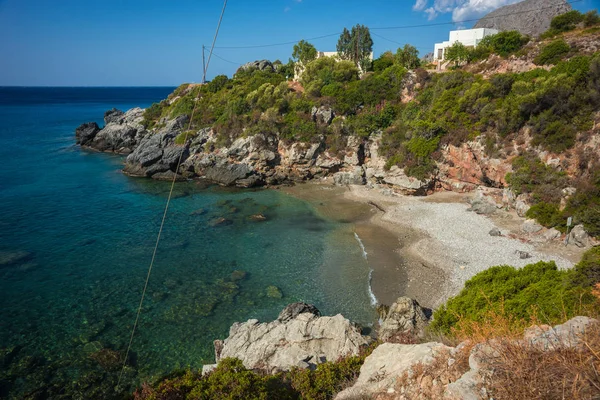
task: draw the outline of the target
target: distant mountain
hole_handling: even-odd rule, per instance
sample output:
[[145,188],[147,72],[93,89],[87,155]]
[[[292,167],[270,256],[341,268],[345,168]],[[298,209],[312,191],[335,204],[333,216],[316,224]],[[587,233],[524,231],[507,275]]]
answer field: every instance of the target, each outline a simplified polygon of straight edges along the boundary
[[490,13],[477,22],[474,28],[491,28],[505,31],[516,30],[523,34],[531,36],[538,36],[547,30],[550,26],[551,20],[556,16],[572,10],[572,8],[566,0],[525,0],[515,4],[502,7]]

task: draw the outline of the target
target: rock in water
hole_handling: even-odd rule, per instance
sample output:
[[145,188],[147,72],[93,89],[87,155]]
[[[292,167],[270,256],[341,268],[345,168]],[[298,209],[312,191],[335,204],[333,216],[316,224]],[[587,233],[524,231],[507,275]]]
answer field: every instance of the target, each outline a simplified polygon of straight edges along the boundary
[[76,143],[84,146],[88,145],[92,142],[96,135],[100,130],[100,129],[96,122],[88,122],[90,123],[85,123],[76,128],[75,134],[76,138]]
[[406,297],[400,297],[390,307],[385,314],[379,330],[379,339],[383,341],[389,341],[393,340],[394,336],[401,334],[409,334],[416,337],[420,335],[428,323],[428,319],[423,309],[416,300]]
[[266,293],[267,297],[274,298],[279,298],[277,299],[283,298],[283,295],[281,291],[278,287],[274,286],[269,286],[268,288],[267,286]]
[[372,339],[362,335],[359,328],[341,315],[320,317],[317,309],[313,306],[302,303],[295,303],[285,308],[281,313],[279,319],[266,323],[260,323],[255,319],[242,323],[234,323],[230,329],[229,337],[223,341],[215,341],[215,350],[217,362],[225,358],[231,357],[240,359],[248,369],[260,369],[267,372],[286,371],[294,367],[309,368],[326,361],[332,361],[340,358],[359,354],[361,347],[367,345]]
[[488,28],[505,31],[518,30],[522,35],[538,36],[550,28],[550,22],[554,17],[572,10],[571,5],[565,0],[526,0],[500,8],[488,14],[478,21],[474,28]]

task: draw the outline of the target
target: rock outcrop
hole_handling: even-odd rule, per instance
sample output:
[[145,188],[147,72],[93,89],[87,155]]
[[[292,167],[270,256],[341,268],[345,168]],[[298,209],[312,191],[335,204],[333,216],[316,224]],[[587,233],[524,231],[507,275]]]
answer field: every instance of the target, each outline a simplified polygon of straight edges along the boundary
[[384,315],[380,315],[382,319],[377,337],[384,342],[391,341],[398,335],[407,334],[417,337],[421,335],[429,321],[425,311],[416,300],[406,297],[399,297],[386,311]]
[[398,399],[431,398],[450,400],[481,400],[490,398],[486,385],[498,365],[503,365],[510,356],[506,352],[519,348],[524,352],[530,351],[538,357],[540,352],[549,352],[567,348],[581,348],[584,335],[591,332],[597,332],[598,321],[587,317],[576,317],[556,327],[544,326],[535,326],[526,331],[521,339],[494,339],[475,345],[467,341],[455,347],[450,347],[435,342],[413,345],[386,343],[379,346],[366,359],[360,370],[360,374],[354,385],[339,393],[334,399],[338,400],[366,398]]
[[231,357],[240,359],[248,369],[258,369],[269,372],[286,371],[293,367],[312,368],[321,363],[335,360],[346,356],[357,355],[362,347],[368,344],[372,339],[361,335],[360,329],[342,316],[320,316],[320,312],[313,306],[303,303],[295,303],[286,307],[280,314],[277,320],[266,323],[260,323],[255,319],[242,323],[236,323],[231,326],[228,339],[215,341],[216,362]]
[[249,62],[243,65],[238,69],[236,73],[240,73],[238,72],[243,71],[249,72],[248,71],[256,70],[272,72],[275,70],[273,64],[268,60],[258,60],[253,62]]
[[513,4],[502,7],[488,14],[475,24],[474,28],[490,28],[505,31],[517,30],[522,34],[532,36],[538,36],[547,30],[550,26],[551,20],[556,16],[572,10],[571,6],[567,0],[526,0]]
[[84,147],[100,151],[111,152],[121,154],[130,154],[138,145],[142,137],[147,133],[142,123],[144,110],[140,108],[135,108],[125,112],[115,109],[110,110],[106,112],[104,117],[105,125],[101,130],[96,123],[92,122],[83,124],[76,129],[76,142]]

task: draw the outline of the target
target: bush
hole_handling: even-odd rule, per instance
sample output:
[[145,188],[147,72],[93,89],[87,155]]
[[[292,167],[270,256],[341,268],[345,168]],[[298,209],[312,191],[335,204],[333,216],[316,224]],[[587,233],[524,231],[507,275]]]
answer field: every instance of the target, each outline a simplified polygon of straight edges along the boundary
[[564,172],[557,171],[551,167],[546,165],[534,154],[529,153],[515,158],[512,163],[513,172],[506,175],[506,180],[516,194],[531,193],[534,200],[557,204],[560,200],[561,196],[561,190],[567,186],[568,182],[568,178]]
[[563,226],[564,222],[560,212],[559,207],[555,204],[550,204],[543,202],[534,205],[525,213],[528,218],[534,219],[542,225],[546,227],[550,228],[558,226]]
[[544,323],[551,324],[577,315],[581,307],[593,304],[594,299],[589,290],[578,286],[573,286],[571,282],[571,271],[559,271],[554,262],[540,262],[528,265],[521,269],[508,266],[499,266],[493,267],[476,275],[465,283],[465,287],[458,296],[451,299],[443,306],[434,313],[434,319],[431,325],[431,329],[449,334],[459,321],[480,321],[492,311],[503,312],[518,319],[530,319],[538,315],[544,317]]
[[566,55],[571,51],[570,47],[563,39],[559,39],[550,43],[544,47],[542,49],[539,55],[533,60],[536,65],[543,65],[556,64]]
[[591,10],[584,14],[583,20],[584,24],[585,27],[589,27],[594,26],[600,24],[600,17],[597,10]]
[[497,34],[488,36],[481,41],[478,46],[489,49],[493,52],[503,57],[506,57],[519,51],[524,45],[528,43],[529,38],[520,34],[518,31],[504,31]]
[[584,21],[584,15],[577,10],[573,10],[557,16],[553,18],[550,25],[550,29],[554,32],[559,33],[569,31],[575,29],[576,25]]
[[575,267],[572,275],[573,275],[572,279],[573,285],[577,285],[585,287],[592,287],[600,282],[600,246],[597,246],[585,252],[580,261]]
[[154,103],[144,111],[142,125],[147,129],[151,129],[156,124],[157,120],[161,117],[163,110],[167,104],[166,101],[162,101],[159,103]]

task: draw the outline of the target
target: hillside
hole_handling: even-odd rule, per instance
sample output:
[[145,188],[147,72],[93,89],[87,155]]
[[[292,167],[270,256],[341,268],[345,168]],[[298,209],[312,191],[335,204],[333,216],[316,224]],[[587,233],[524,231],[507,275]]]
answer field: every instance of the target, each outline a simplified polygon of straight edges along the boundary
[[567,0],[526,0],[513,4],[499,8],[486,15],[479,21],[475,24],[474,28],[491,28],[503,31],[510,31],[515,30],[525,35],[536,37],[543,33],[549,29],[551,20],[555,17],[571,10],[571,6]]

